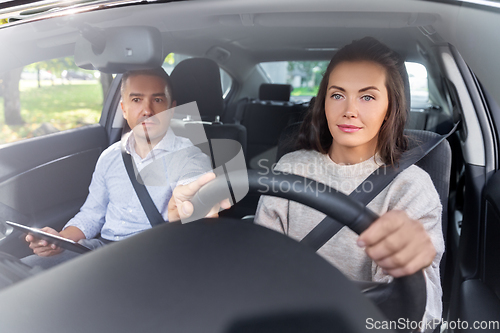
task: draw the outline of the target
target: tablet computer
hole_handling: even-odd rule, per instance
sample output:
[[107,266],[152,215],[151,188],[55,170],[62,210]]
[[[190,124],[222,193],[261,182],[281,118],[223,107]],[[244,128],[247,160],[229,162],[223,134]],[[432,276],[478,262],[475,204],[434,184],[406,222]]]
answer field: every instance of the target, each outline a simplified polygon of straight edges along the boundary
[[50,244],[54,244],[64,249],[83,254],[92,250],[80,244],[69,239],[64,238],[59,236],[50,234],[39,229],[30,227],[20,224],[14,222],[6,221],[8,225],[27,234],[32,234],[34,237],[45,240]]

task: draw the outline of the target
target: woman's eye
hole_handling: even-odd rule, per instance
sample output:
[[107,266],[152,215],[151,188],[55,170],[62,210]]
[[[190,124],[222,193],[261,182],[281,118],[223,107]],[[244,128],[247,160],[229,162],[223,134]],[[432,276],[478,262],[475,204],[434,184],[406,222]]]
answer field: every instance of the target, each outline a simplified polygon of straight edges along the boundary
[[163,99],[159,98],[157,98],[156,97],[155,102],[159,103],[163,102]]
[[369,101],[374,99],[372,96],[366,95],[361,98],[365,101]]
[[340,94],[335,93],[334,95],[333,93],[331,97],[336,100],[340,100],[342,97],[342,95]]

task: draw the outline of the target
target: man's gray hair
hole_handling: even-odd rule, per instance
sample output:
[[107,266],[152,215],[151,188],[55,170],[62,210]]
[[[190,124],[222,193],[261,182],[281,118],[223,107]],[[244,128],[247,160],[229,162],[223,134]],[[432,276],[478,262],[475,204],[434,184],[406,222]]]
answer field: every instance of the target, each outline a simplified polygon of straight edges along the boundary
[[133,70],[125,72],[122,76],[121,83],[121,90],[122,98],[124,92],[126,83],[129,78],[134,76],[143,75],[155,76],[161,78],[165,82],[166,86],[166,96],[171,98],[171,102],[175,100],[175,96],[170,76],[168,75],[162,67],[156,67],[158,68],[149,69]]

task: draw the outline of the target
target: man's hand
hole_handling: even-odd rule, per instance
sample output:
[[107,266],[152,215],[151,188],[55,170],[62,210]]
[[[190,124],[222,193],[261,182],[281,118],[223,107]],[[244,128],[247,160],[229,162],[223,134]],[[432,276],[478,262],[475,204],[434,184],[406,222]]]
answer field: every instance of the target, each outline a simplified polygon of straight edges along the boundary
[[[55,255],[60,253],[64,250],[53,244],[49,244],[46,240],[40,239],[29,233],[24,239],[29,243],[29,247],[33,250],[34,254],[42,257],[46,257]],[[61,236],[57,231],[49,227],[45,227],[41,229],[41,230],[54,235]]]
[[[168,204],[168,218],[171,222],[190,217],[193,213],[194,209],[192,204],[189,200],[197,193],[200,188],[212,180],[216,178],[215,174],[211,172],[202,176],[190,184],[177,186],[174,190],[171,198]],[[229,200],[227,199],[213,207],[206,217],[218,217],[219,206],[225,209],[227,209],[231,207]]]
[[[42,257],[46,257],[55,255],[60,253],[64,250],[53,244],[49,244],[47,241],[37,238],[34,235],[28,234],[25,239],[29,243],[30,243],[29,247],[33,250],[34,254]],[[69,226],[63,230],[59,233],[55,230],[49,227],[45,227],[41,229],[42,231],[78,242],[80,240],[85,238],[85,234],[78,228],[74,226]]]
[[436,255],[436,251],[429,236],[420,222],[409,218],[405,212],[401,211],[389,211],[374,222],[366,231],[362,233],[358,239],[358,246],[364,247],[367,254],[376,264],[389,274],[395,277],[410,275],[430,265]]

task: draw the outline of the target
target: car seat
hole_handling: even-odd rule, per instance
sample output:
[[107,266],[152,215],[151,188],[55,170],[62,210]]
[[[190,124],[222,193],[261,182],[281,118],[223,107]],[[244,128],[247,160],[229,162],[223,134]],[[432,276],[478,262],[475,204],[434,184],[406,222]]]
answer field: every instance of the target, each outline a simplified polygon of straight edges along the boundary
[[172,119],[171,127],[177,135],[189,137],[194,127],[199,126],[201,120],[207,139],[230,139],[238,141],[241,145],[244,153],[246,153],[246,130],[244,126],[237,124],[227,124],[220,122],[224,110],[219,66],[213,60],[206,58],[190,58],[182,61],[175,67],[170,76],[172,81],[174,92],[178,106],[192,102],[196,102],[198,108],[199,114],[182,114],[184,112],[192,110],[192,108],[178,108],[175,113],[180,113],[180,117],[186,117],[182,120],[176,119]]

